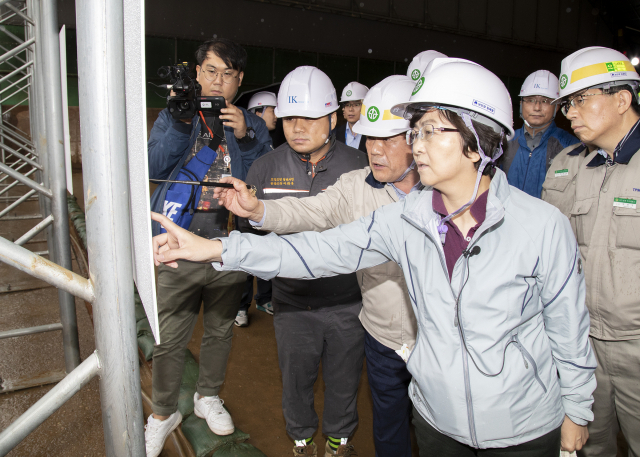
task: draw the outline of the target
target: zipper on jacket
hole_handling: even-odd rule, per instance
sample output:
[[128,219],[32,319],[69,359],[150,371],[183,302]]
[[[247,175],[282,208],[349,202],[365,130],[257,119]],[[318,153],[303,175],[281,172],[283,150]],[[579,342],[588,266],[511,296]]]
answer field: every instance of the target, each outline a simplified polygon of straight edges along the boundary
[[524,190],[528,175],[528,171],[530,164],[531,159],[533,150],[532,152],[531,150],[528,157],[527,166],[525,171],[525,175],[524,180],[522,186],[522,190],[523,188]]
[[514,335],[514,340],[516,345],[520,351],[522,355],[525,362],[525,368],[528,369],[527,361],[532,365],[534,372],[534,377],[543,389],[545,393],[547,393],[547,389],[539,376],[537,365],[533,358],[520,342],[517,335],[518,334]]
[[465,275],[466,273],[469,260],[468,257],[464,257],[464,262],[458,293],[456,297],[454,325],[458,330],[460,340],[462,355],[463,368],[465,387],[465,393],[467,408],[469,428],[472,442],[474,447],[478,448],[477,436],[476,435],[474,414],[469,372],[468,361],[468,356],[462,328],[459,321],[459,306],[460,298],[464,284]]
[[474,415],[470,382],[468,363],[468,355],[461,334],[459,330],[460,342],[462,351],[462,355],[464,378],[468,419],[471,438],[474,447],[478,448],[477,436],[476,435]]
[[[461,293],[461,289],[456,296],[450,281],[449,280],[450,289],[456,304],[454,324],[458,329],[462,354],[463,370],[465,386],[465,394],[471,441],[474,447],[479,448],[476,434],[474,414],[469,372],[468,359],[469,356],[467,352],[462,333],[462,329],[458,320],[459,302],[458,297]],[[442,245],[439,238],[435,239],[427,229],[423,227],[412,219],[402,214],[401,217],[426,235],[435,244],[438,251],[442,267],[447,278],[449,277]],[[488,226],[478,231],[474,235],[474,240],[468,245],[467,249],[471,249],[477,243],[480,238],[491,226]],[[460,285],[462,286],[466,269],[466,263]],[[466,262],[470,259],[465,258]]]

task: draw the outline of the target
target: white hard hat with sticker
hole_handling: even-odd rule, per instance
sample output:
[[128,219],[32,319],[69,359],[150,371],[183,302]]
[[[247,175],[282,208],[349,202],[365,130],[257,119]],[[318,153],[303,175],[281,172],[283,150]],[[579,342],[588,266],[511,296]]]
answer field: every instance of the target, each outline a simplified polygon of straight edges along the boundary
[[446,58],[448,57],[444,54],[434,50],[428,50],[420,53],[415,56],[409,65],[407,72],[407,76],[417,83],[418,80],[423,77],[423,73],[426,68],[431,61],[436,58]]
[[616,85],[629,84],[637,89],[640,78],[634,67],[625,55],[613,49],[602,47],[588,47],[573,53],[562,60],[559,84],[559,96],[554,102],[555,104],[565,97],[590,87],[595,87],[606,89]]
[[403,75],[394,75],[386,78],[371,88],[364,99],[361,110],[361,115],[358,121],[353,127],[354,133],[375,137],[390,137],[405,132],[410,129],[410,122],[402,117],[392,114],[390,110],[395,105],[409,98],[415,85],[411,78]]
[[528,76],[525,80],[521,88],[519,95],[520,97],[537,96],[542,96],[553,99],[559,98],[559,87],[558,78],[552,73],[546,70],[537,70]]
[[340,101],[341,103],[349,101],[356,101],[363,100],[370,89],[366,86],[357,82],[351,82],[346,85],[342,92],[342,95]]
[[261,108],[269,106],[277,107],[277,101],[276,94],[272,92],[265,91],[261,91],[254,94],[251,98],[249,102],[247,110],[253,110],[251,109]]
[[319,118],[335,112],[339,107],[335,89],[330,79],[324,72],[313,66],[302,66],[296,68],[286,76],[281,84],[277,99],[277,106],[274,112],[279,119],[292,116],[299,116],[311,118]]
[[392,114],[410,119],[416,112],[423,111],[431,106],[441,106],[459,114],[466,113],[474,120],[491,127],[498,133],[505,129],[508,136],[513,136],[513,116],[511,100],[508,90],[498,76],[476,63],[464,59],[452,58],[436,58],[426,68],[421,78],[417,81],[411,96],[406,102],[395,105],[391,110]]

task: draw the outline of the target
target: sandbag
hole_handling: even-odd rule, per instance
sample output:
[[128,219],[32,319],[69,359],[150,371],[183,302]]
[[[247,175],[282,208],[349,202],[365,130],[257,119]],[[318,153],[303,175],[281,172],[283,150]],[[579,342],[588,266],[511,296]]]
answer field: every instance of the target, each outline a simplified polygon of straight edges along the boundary
[[82,241],[86,250],[87,246],[86,229],[85,214],[79,206],[77,202],[77,198],[72,195],[67,195],[67,199],[68,213],[69,217],[73,223],[76,230]]
[[144,335],[137,338],[138,345],[140,349],[144,355],[146,361],[152,360],[154,351],[155,341],[152,335]]
[[267,457],[263,452],[251,445],[247,443],[242,443],[236,444],[232,444],[221,447],[213,453],[213,457]]
[[194,395],[196,391],[196,385],[199,374],[199,366],[191,352],[187,349],[185,352],[185,359],[178,401],[178,409],[184,418],[192,414],[194,409]]
[[147,319],[146,313],[140,297],[137,291],[137,289],[134,282],[134,300],[135,318],[136,322],[137,322],[143,319]]
[[[222,448],[234,444],[239,444],[249,439],[249,435],[236,428],[233,434],[225,436],[219,436],[213,433],[209,428],[205,420],[199,418],[194,414],[192,414],[182,422],[182,431],[186,438],[190,442],[197,457],[209,457],[214,454],[217,457],[217,451]],[[255,454],[259,456],[264,454]]]

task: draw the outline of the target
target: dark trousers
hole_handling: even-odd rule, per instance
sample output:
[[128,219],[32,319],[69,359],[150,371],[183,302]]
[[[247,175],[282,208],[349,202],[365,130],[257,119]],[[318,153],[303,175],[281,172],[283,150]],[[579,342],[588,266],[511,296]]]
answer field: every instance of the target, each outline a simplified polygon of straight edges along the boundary
[[198,382],[195,390],[202,396],[213,396],[218,394],[225,377],[227,362],[231,347],[233,322],[237,313],[246,276],[245,272],[218,272],[209,264],[201,264],[182,261],[178,261],[179,268],[175,269],[164,265],[159,266],[157,294],[159,326],[161,343],[154,348],[152,386],[152,410],[156,415],[172,415],[177,409],[186,350],[202,306],[204,318],[204,332],[201,345]]
[[410,418],[412,405],[408,393],[411,376],[407,369],[406,364],[394,350],[380,343],[365,330],[365,352],[367,363],[367,373],[373,401],[373,427],[376,457],[411,457]]
[[271,281],[266,281],[256,277],[257,287],[257,292],[254,298],[253,293],[254,289],[253,285],[254,277],[250,275],[247,275],[247,280],[244,292],[243,292],[240,310],[248,311],[252,301],[255,298],[257,306],[261,306],[271,301],[272,288],[271,287]]
[[439,432],[426,422],[415,408],[413,408],[413,422],[421,457],[472,457],[476,456],[487,457],[558,457],[560,453],[561,428],[560,427],[540,437],[528,442],[504,448],[476,449],[461,443]]
[[279,361],[283,382],[282,403],[287,432],[292,439],[299,440],[312,437],[318,428],[318,417],[314,408],[314,388],[321,360],[325,387],[324,398],[323,431],[325,435],[337,438],[347,438],[352,434],[358,423],[357,402],[357,390],[363,366],[364,352],[364,330],[358,317],[362,304],[339,305],[310,310],[306,310],[277,303],[274,323]]

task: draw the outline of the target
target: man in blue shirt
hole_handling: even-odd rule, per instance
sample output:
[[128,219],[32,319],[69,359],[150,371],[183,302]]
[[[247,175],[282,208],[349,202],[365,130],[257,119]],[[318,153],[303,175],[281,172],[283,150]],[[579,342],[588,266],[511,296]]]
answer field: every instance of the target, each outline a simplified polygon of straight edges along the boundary
[[343,111],[343,115],[347,123],[336,128],[336,139],[341,142],[353,148],[358,149],[366,153],[366,137],[353,131],[353,127],[360,118],[361,112],[362,102],[369,89],[365,86],[355,81],[350,83],[343,89],[340,101]]
[[538,70],[527,77],[520,91],[520,106],[521,116],[524,121],[523,127],[517,130],[514,136],[509,142],[503,165],[503,171],[507,174],[509,184],[522,190],[530,195],[540,198],[547,171],[554,157],[565,148],[578,142],[577,138],[556,126],[553,120],[557,111],[557,107],[550,104],[558,95],[558,78],[547,70]]

